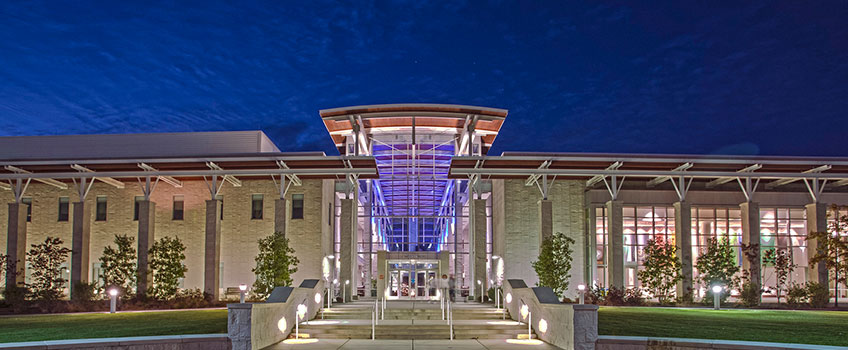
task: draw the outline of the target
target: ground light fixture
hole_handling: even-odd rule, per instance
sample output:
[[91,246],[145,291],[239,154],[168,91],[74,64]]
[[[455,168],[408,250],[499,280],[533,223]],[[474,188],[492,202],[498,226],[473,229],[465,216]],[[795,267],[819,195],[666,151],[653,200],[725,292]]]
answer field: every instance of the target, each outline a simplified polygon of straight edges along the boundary
[[245,284],[241,284],[239,285],[240,303],[245,303],[245,298],[247,287],[247,285]]
[[480,292],[481,290],[480,297],[480,301],[482,304],[484,300],[483,295],[484,293],[482,284],[481,280],[477,280],[477,283],[480,287]]
[[350,281],[349,280],[345,280],[345,285],[342,287],[343,291],[343,297],[342,302],[345,302],[346,300],[346,291],[348,287]]
[[110,313],[116,313],[116,304],[118,292],[119,291],[115,288],[111,288],[108,292],[108,293],[110,297]]
[[580,284],[578,285],[579,297],[579,304],[584,304],[585,302],[585,291],[586,287],[584,284]]
[[712,285],[712,291],[714,295],[714,309],[719,311],[720,307],[720,296],[723,289],[722,286],[718,285],[714,285],[713,287]]

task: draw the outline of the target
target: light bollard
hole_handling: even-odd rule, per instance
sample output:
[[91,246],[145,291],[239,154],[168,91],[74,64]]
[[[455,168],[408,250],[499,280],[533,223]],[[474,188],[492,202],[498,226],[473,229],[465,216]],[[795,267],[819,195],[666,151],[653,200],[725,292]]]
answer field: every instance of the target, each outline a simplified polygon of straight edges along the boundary
[[720,310],[720,295],[723,289],[720,285],[716,285],[712,287],[712,289],[714,296],[714,309],[716,310]]
[[579,304],[585,304],[585,290],[586,286],[582,284],[580,284],[579,286],[578,284],[579,298]]
[[347,286],[348,286],[350,281],[349,280],[345,280],[345,283],[343,287],[342,286],[343,293],[343,297],[342,301],[343,303],[346,302],[346,294]]
[[246,284],[241,284],[239,285],[240,303],[245,303],[245,297],[247,288]]
[[482,304],[484,300],[483,293],[483,286],[481,281],[479,280],[477,280],[477,283],[480,287],[480,292],[481,290],[480,297],[480,301]]
[[116,313],[116,304],[118,291],[114,288],[113,288],[108,291],[108,293],[110,297],[110,313]]

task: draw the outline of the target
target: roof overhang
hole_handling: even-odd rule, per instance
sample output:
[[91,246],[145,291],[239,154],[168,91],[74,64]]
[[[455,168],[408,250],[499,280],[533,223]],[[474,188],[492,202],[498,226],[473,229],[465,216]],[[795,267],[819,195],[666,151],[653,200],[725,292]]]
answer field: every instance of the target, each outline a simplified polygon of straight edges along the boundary
[[[303,179],[342,179],[349,174],[357,175],[362,179],[377,179],[376,163],[373,157],[327,156],[321,152],[291,153],[268,152],[252,154],[201,157],[183,158],[81,159],[29,160],[0,160],[0,181],[19,179],[54,179],[64,182],[70,182],[74,179],[85,178],[100,178],[129,179],[133,181],[140,177],[155,176],[168,176],[186,180],[200,179],[206,176],[238,176],[243,179],[264,178],[276,175],[296,175]],[[78,172],[71,167],[76,164],[83,166],[92,172]],[[26,173],[7,170],[6,166],[24,169]],[[210,168],[209,163],[217,165],[214,169]]]
[[444,104],[381,104],[346,107],[320,110],[319,113],[335,145],[342,153],[346,135],[353,133],[355,125],[359,125],[362,132],[369,133],[380,130],[397,130],[414,127],[419,128],[423,127],[461,131],[468,127],[468,123],[473,123],[472,127],[482,138],[485,147],[490,147],[494,141],[508,113],[507,110],[494,108],[473,106]]
[[[671,178],[684,178],[704,184],[720,179],[731,179],[735,184],[737,179],[774,180],[788,179],[807,180],[827,180],[836,186],[848,185],[848,158],[826,157],[774,157],[764,156],[754,157],[732,156],[618,154],[558,153],[504,153],[500,156],[468,157],[456,157],[452,159],[449,174],[450,178],[466,178],[470,176],[478,176],[482,179],[524,179],[529,177],[546,176],[552,178],[586,180],[596,177],[605,177],[616,176],[647,181],[656,184]],[[811,171],[811,169],[827,169],[822,171]]]

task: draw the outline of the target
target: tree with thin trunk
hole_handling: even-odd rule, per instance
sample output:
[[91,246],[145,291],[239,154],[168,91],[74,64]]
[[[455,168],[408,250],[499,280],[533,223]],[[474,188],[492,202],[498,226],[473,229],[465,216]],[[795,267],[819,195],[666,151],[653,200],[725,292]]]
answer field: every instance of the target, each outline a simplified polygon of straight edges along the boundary
[[276,286],[291,286],[293,281],[291,276],[297,271],[298,259],[295,255],[294,249],[290,247],[288,240],[282,232],[274,232],[274,233],[258,241],[259,249],[259,254],[255,257],[256,266],[252,271],[256,276],[256,280],[253,285],[252,292],[256,297],[263,299],[268,297]]
[[[814,268],[818,263],[823,262],[828,270],[831,279],[835,281],[836,288],[841,284],[848,282],[848,215],[839,215],[839,209],[845,209],[834,205],[832,211],[834,220],[828,225],[827,231],[813,232],[808,233],[807,240],[816,240],[818,244],[818,249],[809,258],[810,268]],[[825,280],[821,283],[827,283]]]
[[644,268],[638,272],[639,281],[657,298],[660,304],[664,304],[668,302],[672,296],[678,282],[682,280],[682,266],[680,260],[677,255],[677,247],[669,242],[665,241],[661,235],[653,239],[649,240],[643,251],[645,259],[643,263]]
[[136,266],[136,259],[135,238],[127,235],[115,235],[115,249],[111,245],[105,247],[102,255],[99,260],[101,264],[102,273],[101,278],[101,286],[104,290],[113,287],[121,288],[121,295],[125,296],[133,293],[135,288],[137,271]]
[[546,238],[542,243],[539,255],[538,260],[533,262],[532,265],[539,279],[538,285],[550,287],[560,298],[567,291],[571,277],[572,257],[574,240],[561,232],[556,232],[550,238]]

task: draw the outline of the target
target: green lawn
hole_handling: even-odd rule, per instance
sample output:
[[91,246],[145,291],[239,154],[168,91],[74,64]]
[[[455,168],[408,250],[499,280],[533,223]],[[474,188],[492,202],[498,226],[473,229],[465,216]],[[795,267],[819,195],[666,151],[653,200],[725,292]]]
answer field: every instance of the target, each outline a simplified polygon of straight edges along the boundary
[[848,312],[820,311],[737,310],[685,309],[625,307],[601,307],[599,313],[599,335],[693,338],[736,340],[811,344],[848,346]]
[[13,342],[89,338],[120,337],[162,335],[227,333],[227,309],[219,310],[191,310],[144,312],[132,312],[112,314],[107,313],[63,315],[37,315],[14,317],[0,317],[0,343]]

